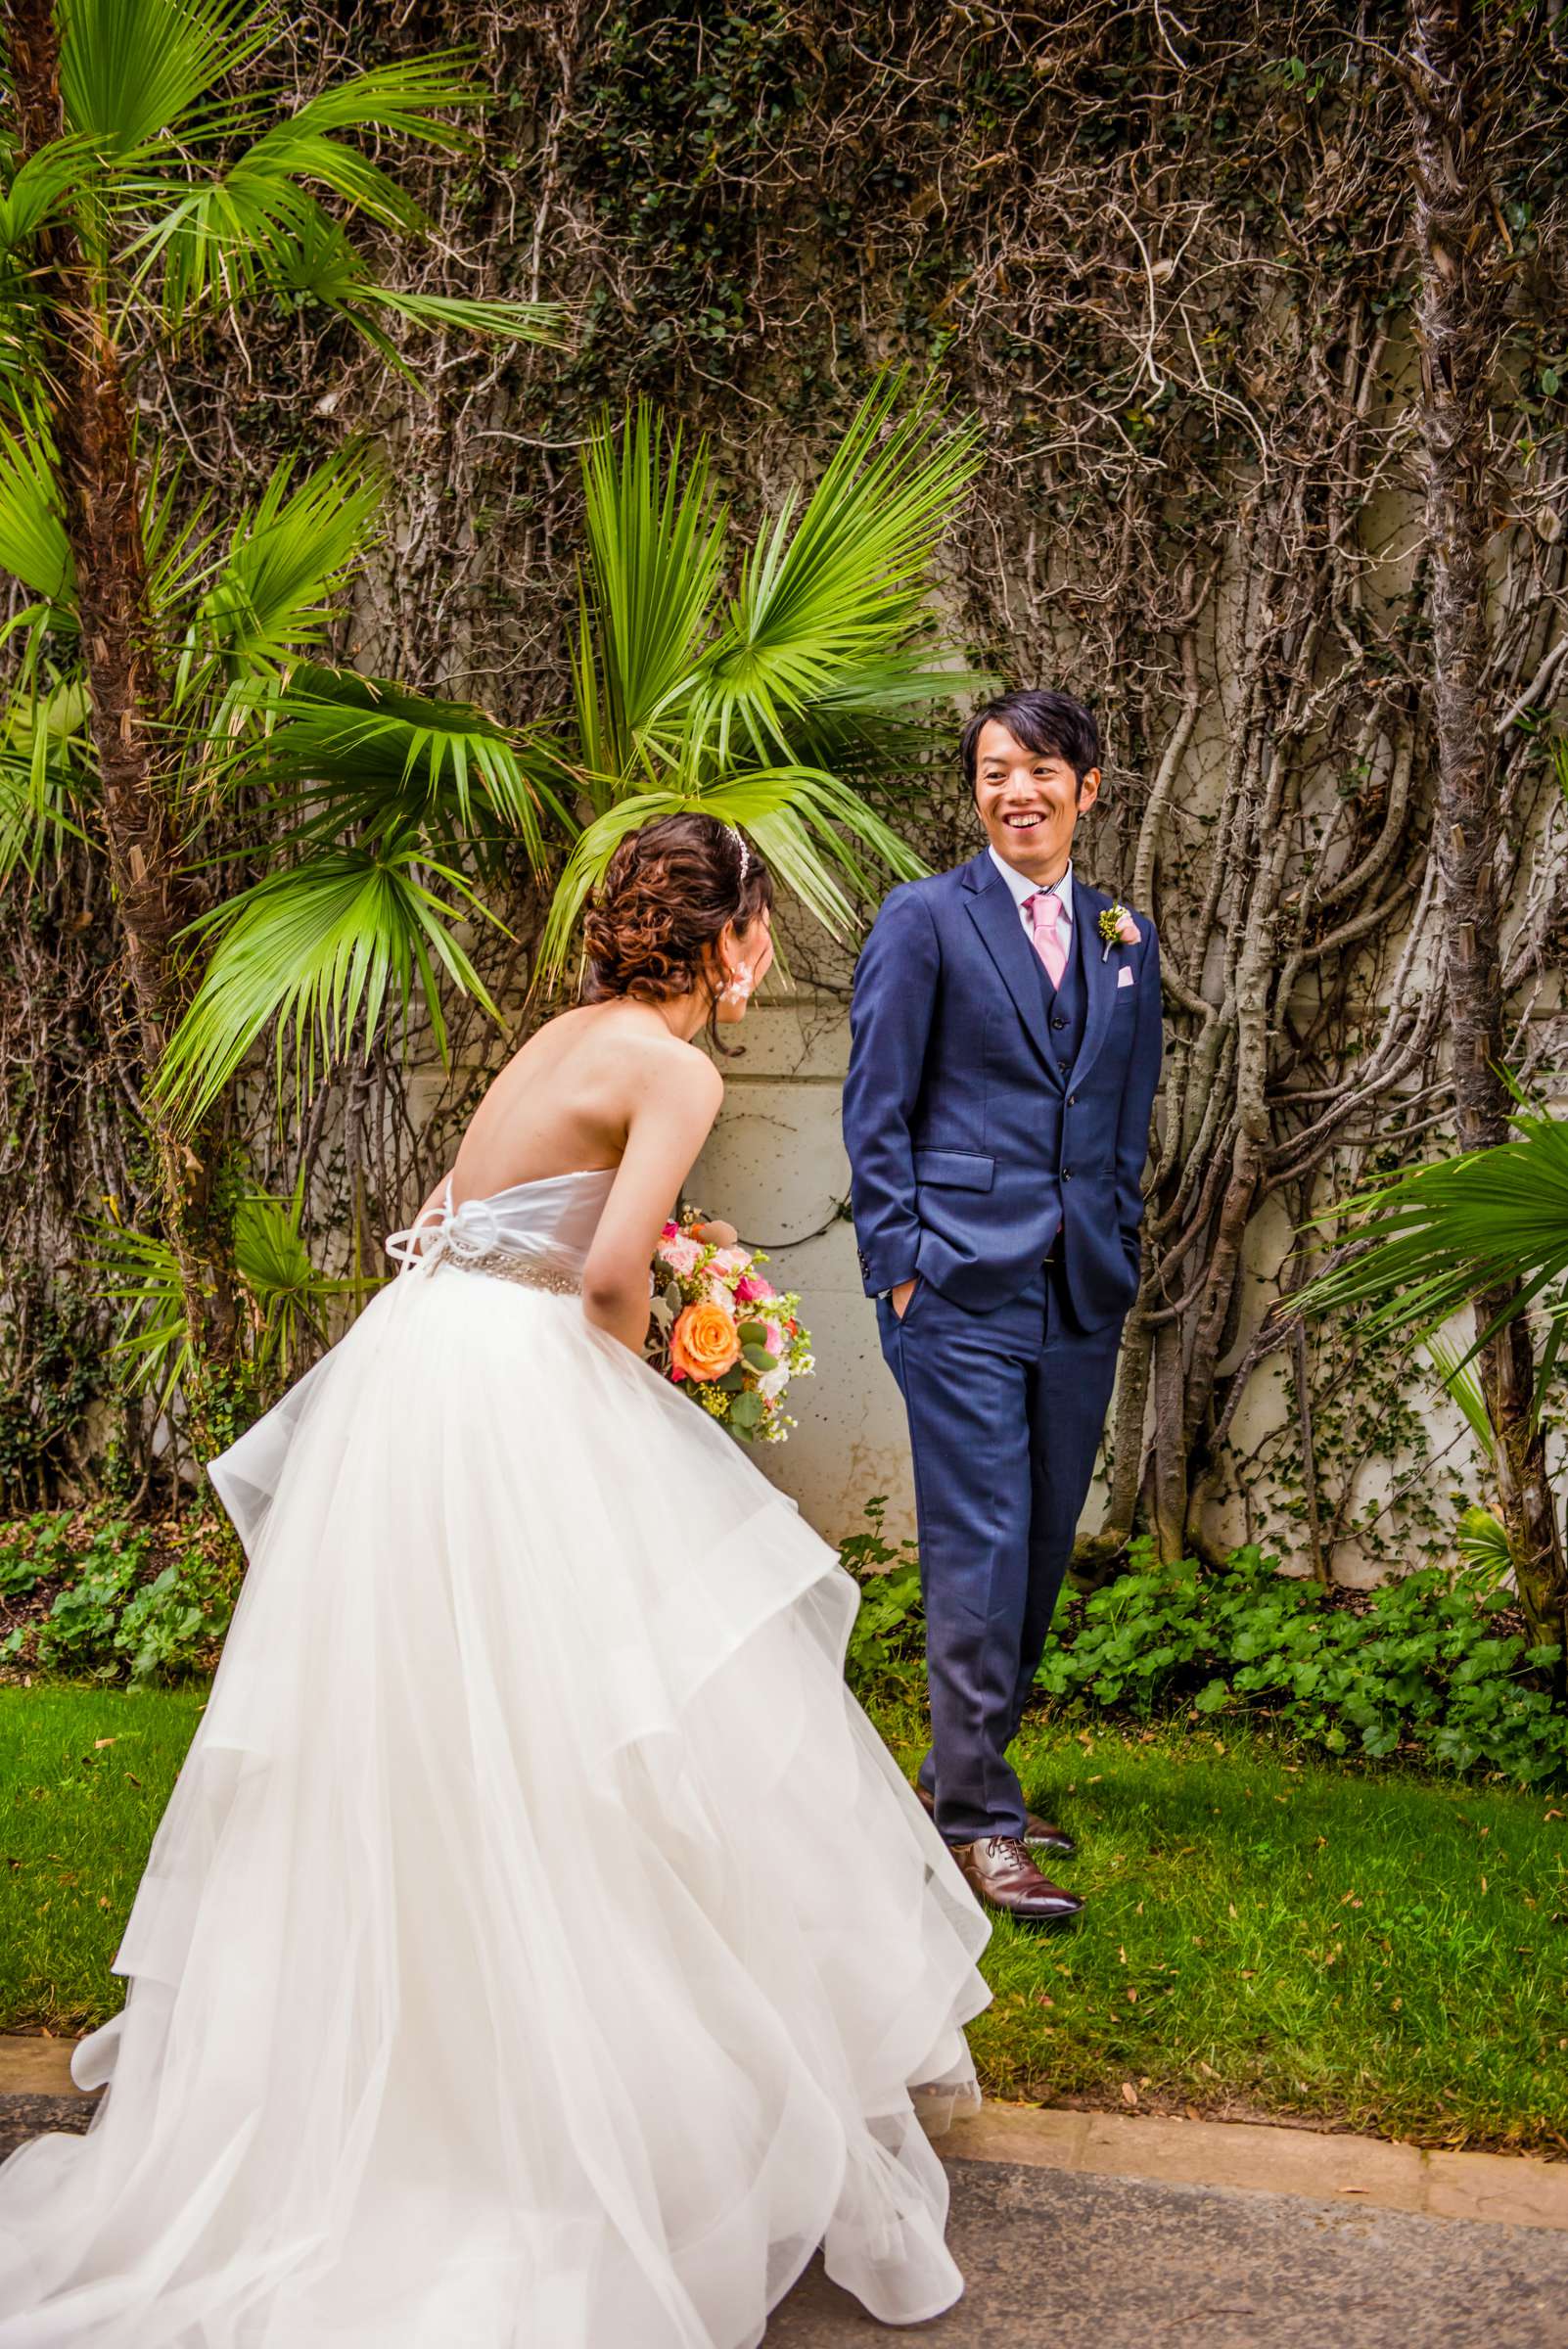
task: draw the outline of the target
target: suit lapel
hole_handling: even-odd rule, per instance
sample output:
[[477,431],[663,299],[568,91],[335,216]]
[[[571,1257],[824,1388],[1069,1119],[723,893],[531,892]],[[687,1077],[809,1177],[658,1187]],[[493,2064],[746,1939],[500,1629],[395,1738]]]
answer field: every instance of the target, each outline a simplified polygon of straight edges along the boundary
[[963,869],[968,911],[1011,997],[1028,1036],[1048,1076],[1052,1074],[1043,1027],[1042,972],[1034,949],[1024,930],[1015,898],[987,852],[983,852]]
[[1106,1038],[1115,1002],[1121,957],[1119,951],[1105,956],[1098,929],[1099,916],[1113,901],[1101,893],[1079,883],[1075,877],[1073,890],[1076,939],[1082,953],[1082,971],[1087,993],[1083,1038],[1068,1082],[1074,1088],[1085,1080]]

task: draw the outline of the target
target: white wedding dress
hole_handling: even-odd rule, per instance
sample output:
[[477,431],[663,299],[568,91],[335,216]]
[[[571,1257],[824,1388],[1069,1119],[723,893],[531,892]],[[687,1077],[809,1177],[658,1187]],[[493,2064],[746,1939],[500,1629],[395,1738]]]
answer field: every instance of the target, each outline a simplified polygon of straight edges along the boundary
[[889,2324],[932,2317],[962,2290],[944,2239],[946,2186],[914,2105],[976,2094],[961,2026],[988,1999],[974,1964],[988,1929],[944,1846],[841,1679],[856,1591],[831,1552],[718,1426],[584,1316],[573,1290],[614,1174],[595,1171],[523,1185],[445,1214],[334,1351],[210,1470],[252,1560],[218,1675],[144,1874],[115,1969],[130,1978],[124,2009],[76,2051],[77,2082],[110,2086],[86,2138],[44,2137],[0,2169],[0,2346],[16,2349],[746,2349],[819,2243],[830,2274]]

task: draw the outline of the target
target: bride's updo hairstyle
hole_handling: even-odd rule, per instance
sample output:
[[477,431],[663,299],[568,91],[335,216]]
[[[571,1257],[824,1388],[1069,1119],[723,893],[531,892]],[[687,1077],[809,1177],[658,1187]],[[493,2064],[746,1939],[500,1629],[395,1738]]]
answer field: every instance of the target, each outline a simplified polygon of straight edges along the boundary
[[590,967],[588,993],[593,1000],[624,995],[650,1003],[697,992],[712,980],[716,942],[729,921],[742,931],[773,902],[772,880],[754,849],[724,822],[696,810],[662,816],[626,838],[616,851],[585,915],[583,937]]

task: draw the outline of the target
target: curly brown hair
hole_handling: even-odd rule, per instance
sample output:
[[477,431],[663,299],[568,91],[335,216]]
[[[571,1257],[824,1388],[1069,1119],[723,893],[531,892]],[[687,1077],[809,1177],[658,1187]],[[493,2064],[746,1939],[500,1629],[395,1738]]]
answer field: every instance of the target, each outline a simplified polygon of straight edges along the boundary
[[711,976],[714,945],[728,921],[743,929],[773,904],[772,878],[756,853],[725,822],[698,811],[684,811],[657,819],[627,837],[615,852],[585,915],[583,937],[590,967],[589,999],[625,995],[648,1003],[696,992]]

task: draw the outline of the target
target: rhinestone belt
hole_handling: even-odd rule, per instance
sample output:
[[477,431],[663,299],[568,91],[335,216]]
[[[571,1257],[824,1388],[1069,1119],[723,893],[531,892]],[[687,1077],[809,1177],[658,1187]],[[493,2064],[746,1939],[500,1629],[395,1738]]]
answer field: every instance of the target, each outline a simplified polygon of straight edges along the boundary
[[581,1296],[580,1278],[508,1250],[491,1249],[458,1256],[455,1252],[445,1254],[442,1262],[444,1267],[457,1270],[480,1273],[527,1287],[564,1296]]

